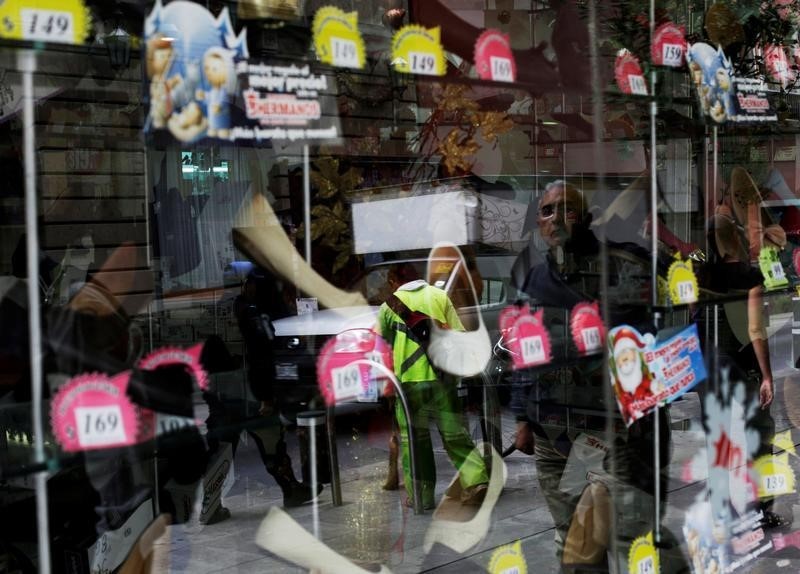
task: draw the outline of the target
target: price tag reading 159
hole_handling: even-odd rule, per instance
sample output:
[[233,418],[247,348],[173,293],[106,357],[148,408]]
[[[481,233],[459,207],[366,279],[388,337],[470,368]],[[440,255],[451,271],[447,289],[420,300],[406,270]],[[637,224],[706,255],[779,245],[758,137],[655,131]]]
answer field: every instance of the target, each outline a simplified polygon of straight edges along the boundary
[[684,54],[684,49],[682,45],[676,44],[665,43],[662,48],[662,56],[663,66],[679,67],[683,64]]

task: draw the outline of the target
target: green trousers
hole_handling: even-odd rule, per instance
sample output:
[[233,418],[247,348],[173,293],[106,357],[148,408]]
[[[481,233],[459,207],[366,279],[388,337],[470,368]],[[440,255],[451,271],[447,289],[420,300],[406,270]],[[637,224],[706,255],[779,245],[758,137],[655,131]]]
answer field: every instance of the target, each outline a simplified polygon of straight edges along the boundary
[[[459,472],[461,486],[465,488],[488,482],[488,473],[483,459],[477,450],[467,430],[454,382],[434,382],[403,383],[403,390],[407,400],[412,418],[412,427],[415,434],[415,443],[419,478],[422,482],[423,505],[428,508],[433,507],[436,481],[436,468],[429,426],[431,421],[435,422],[440,434],[445,449],[451,461]],[[408,434],[405,415],[400,400],[395,400],[395,410],[400,432],[403,468],[406,490],[411,500],[413,496],[413,484],[411,474]]]

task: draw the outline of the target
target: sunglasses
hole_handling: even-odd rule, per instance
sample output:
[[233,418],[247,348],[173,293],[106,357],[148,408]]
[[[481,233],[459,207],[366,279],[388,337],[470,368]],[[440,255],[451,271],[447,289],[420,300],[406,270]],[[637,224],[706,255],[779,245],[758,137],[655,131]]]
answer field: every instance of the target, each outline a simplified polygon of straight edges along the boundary
[[561,202],[552,204],[541,206],[539,210],[539,215],[541,219],[548,219],[553,218],[558,211],[563,214],[566,220],[572,221],[577,220],[579,213],[579,209],[573,206],[568,205],[564,206]]

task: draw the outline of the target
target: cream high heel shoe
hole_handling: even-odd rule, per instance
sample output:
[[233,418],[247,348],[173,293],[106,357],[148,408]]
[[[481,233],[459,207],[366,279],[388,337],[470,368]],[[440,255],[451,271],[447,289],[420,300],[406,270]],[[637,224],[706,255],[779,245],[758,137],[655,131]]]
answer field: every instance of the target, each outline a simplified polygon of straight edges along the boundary
[[[435,321],[431,322],[430,342],[427,352],[429,358],[434,365],[448,373],[462,377],[470,377],[480,374],[486,367],[491,357],[491,341],[480,312],[479,303],[472,277],[459,248],[451,243],[438,243],[429,253],[427,276],[428,281],[439,274],[436,268],[436,260],[443,258],[455,260],[455,268],[449,272],[447,280],[433,281],[432,285],[443,288],[451,299],[455,299],[454,295],[455,287],[462,277],[466,278],[468,288],[465,297],[470,299],[467,306],[474,308],[474,315],[478,323],[476,329],[464,331],[439,328]],[[458,313],[457,300],[453,302]]]
[[[356,565],[330,548],[307,531],[283,511],[276,507],[272,507],[258,529],[255,541],[261,547],[277,556],[307,569],[325,574],[375,574]],[[379,574],[392,574],[389,569],[382,565]]]
[[[491,514],[504,487],[507,477],[506,466],[501,456],[493,447],[489,447],[492,453],[491,474],[485,497],[481,505],[477,508],[464,505],[457,499],[445,496],[434,511],[433,520],[426,533],[424,544],[424,551],[429,553],[435,542],[440,543],[459,553],[464,553],[480,543],[488,532],[491,522]],[[457,484],[460,479],[457,473],[447,491],[456,494],[460,491]],[[477,452],[483,452],[484,444],[480,443],[476,447]]]
[[346,292],[333,286],[316,272],[299,254],[284,231],[269,203],[264,197],[254,193],[251,201],[243,210],[233,231],[234,244],[257,264],[266,267],[294,284],[303,292],[318,299],[321,304],[329,308],[357,306],[367,306],[369,302],[359,293]]

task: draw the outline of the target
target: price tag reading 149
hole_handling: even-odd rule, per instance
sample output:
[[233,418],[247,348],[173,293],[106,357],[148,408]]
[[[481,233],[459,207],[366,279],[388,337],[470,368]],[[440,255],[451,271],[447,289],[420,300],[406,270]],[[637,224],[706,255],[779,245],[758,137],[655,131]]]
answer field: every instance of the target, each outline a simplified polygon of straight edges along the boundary
[[411,73],[423,75],[437,75],[436,64],[436,57],[433,53],[419,52],[409,52],[409,66]]
[[333,65],[337,67],[354,68],[360,68],[360,64],[356,45],[355,41],[335,37],[331,37],[331,46]]
[[90,21],[87,10],[81,0],[23,0],[6,0],[0,4],[0,37],[21,40],[74,44],[83,44],[87,35]]

